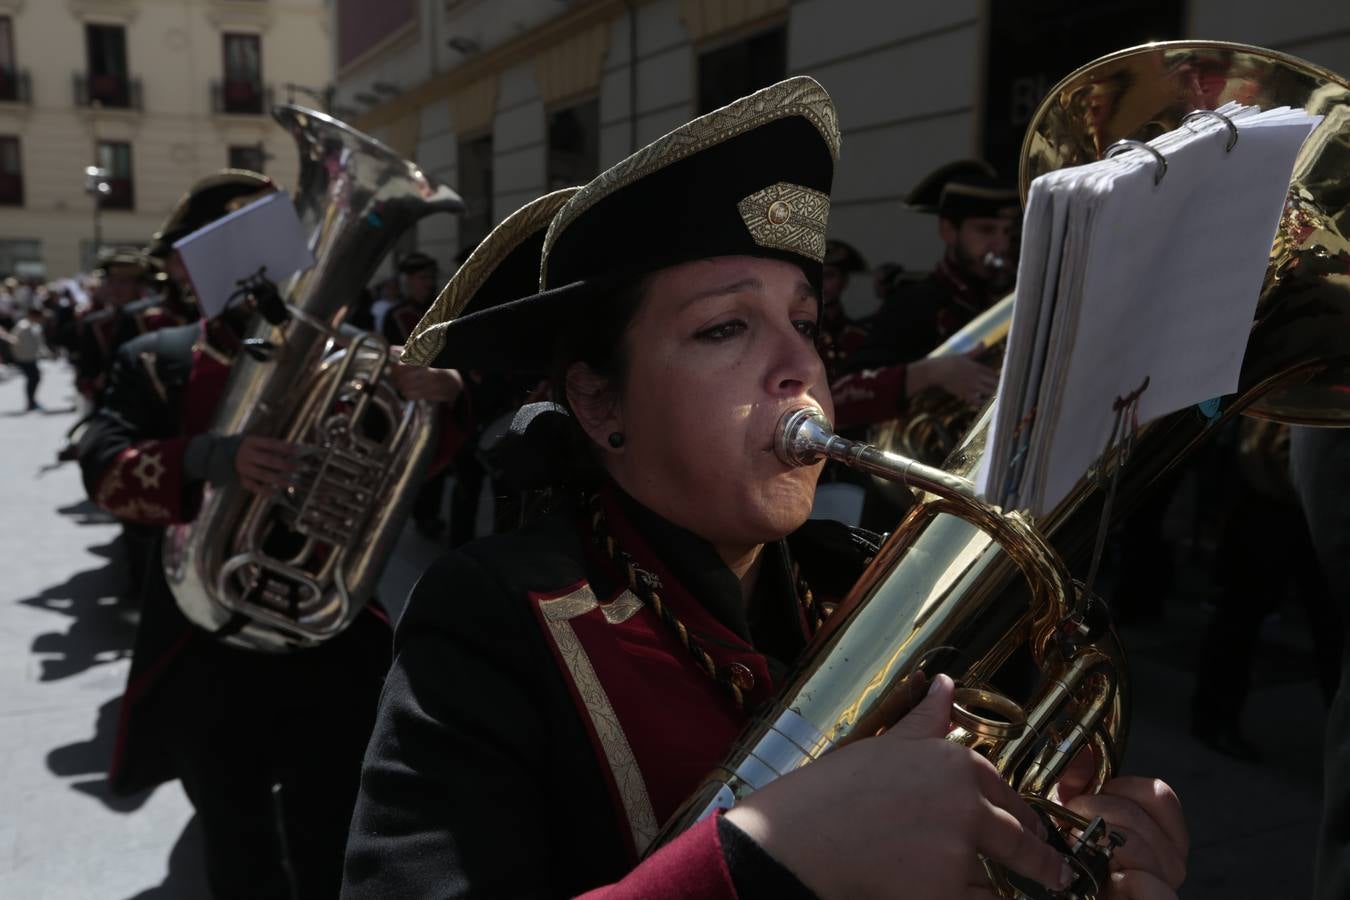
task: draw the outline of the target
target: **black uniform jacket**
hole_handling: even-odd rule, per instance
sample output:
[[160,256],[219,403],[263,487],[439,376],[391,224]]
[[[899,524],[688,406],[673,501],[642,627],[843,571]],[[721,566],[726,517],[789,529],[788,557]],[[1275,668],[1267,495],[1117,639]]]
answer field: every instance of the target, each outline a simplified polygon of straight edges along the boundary
[[[348,847],[343,897],[567,897],[593,890],[605,897],[810,896],[799,883],[724,819],[709,820],[637,865],[627,828],[561,663],[556,660],[530,599],[588,586],[601,599],[621,590],[575,505],[567,505],[519,531],[470,543],[433,564],[416,586],[396,633],[396,655],[369,748]],[[790,568],[795,559],[818,596],[842,596],[875,550],[875,536],[833,523],[810,522],[786,541],[767,547],[755,597],[746,605],[737,580],[708,543],[665,521],[610,487],[637,530],[686,589],[718,622],[763,653],[776,680],[805,644]],[[670,720],[662,697],[654,696],[618,724],[626,733],[654,729],[675,742],[702,723]],[[680,775],[642,770],[650,790],[654,781],[676,776],[688,794],[728,749],[719,746],[708,759],[689,760]],[[698,635],[714,658],[730,650]]]
[[203,486],[182,471],[187,441],[207,429],[223,391],[230,365],[219,353],[206,352],[203,322],[151,332],[129,341],[119,349],[105,399],[80,440],[79,457],[86,488],[94,502],[125,521],[148,528],[151,558],[146,561],[144,583],[138,586],[140,613],[131,669],[121,708],[110,778],[114,790],[128,794],[176,777],[170,742],[190,724],[221,720],[228,705],[250,710],[261,705],[249,697],[272,697],[281,685],[294,696],[330,697],[343,676],[377,678],[388,653],[388,628],[378,611],[359,617],[348,631],[317,649],[295,654],[264,654],[227,646],[185,619],[163,575],[158,528],[195,518]]

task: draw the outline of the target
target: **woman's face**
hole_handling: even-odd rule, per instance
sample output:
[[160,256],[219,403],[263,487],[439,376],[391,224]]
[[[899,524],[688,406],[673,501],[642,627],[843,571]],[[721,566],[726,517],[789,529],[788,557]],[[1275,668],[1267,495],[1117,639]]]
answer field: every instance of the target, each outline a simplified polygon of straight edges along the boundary
[[815,344],[818,310],[817,295],[796,264],[750,257],[722,257],[676,265],[653,274],[625,338],[628,378],[614,411],[613,429],[624,433],[624,445],[615,451],[598,435],[609,471],[626,491],[654,511],[721,547],[735,550],[778,539],[800,526],[809,515],[820,467],[790,468],[779,461],[773,450],[778,424],[785,411],[814,404],[833,417],[828,384]]

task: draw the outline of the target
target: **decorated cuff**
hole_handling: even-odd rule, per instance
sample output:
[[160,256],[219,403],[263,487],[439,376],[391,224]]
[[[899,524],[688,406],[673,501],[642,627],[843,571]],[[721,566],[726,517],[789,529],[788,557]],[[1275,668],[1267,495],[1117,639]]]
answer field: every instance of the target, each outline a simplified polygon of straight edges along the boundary
[[186,501],[184,459],[188,442],[187,437],[161,441],[153,440],[139,442],[122,450],[99,478],[94,497],[96,504],[119,519],[151,525],[165,525],[185,521],[190,518],[189,505]]
[[867,369],[852,373],[835,380],[831,386],[835,410],[835,428],[841,430],[895,419],[906,407],[907,365],[899,364],[876,369]]

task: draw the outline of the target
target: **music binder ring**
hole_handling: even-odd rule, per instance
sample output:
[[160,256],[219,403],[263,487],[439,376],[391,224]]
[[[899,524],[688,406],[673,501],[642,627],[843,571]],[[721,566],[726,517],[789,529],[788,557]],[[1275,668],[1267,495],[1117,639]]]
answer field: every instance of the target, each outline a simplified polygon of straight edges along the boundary
[[1154,174],[1154,186],[1160,184],[1167,171],[1168,165],[1166,159],[1161,152],[1154,147],[1141,141],[1130,139],[1121,139],[1110,145],[1103,154],[1103,159],[1110,159],[1122,152],[1133,150],[1143,150],[1152,155],[1157,165]]
[[[1094,473],[1097,486],[1105,495],[1087,578],[1084,583],[1084,597],[1092,592],[1097,577],[1111,520],[1113,502],[1121,473],[1127,463],[1139,429],[1138,410],[1141,397],[1148,388],[1151,380],[1150,376],[1145,376],[1139,387],[1123,396],[1117,396],[1112,403],[1112,409],[1115,416],[1113,427]],[[1113,448],[1116,452],[1115,467],[1110,476],[1106,475],[1107,459]]]
[[1225,125],[1229,132],[1229,138],[1225,147],[1225,153],[1231,152],[1237,144],[1239,137],[1239,129],[1229,116],[1212,109],[1199,109],[1191,112],[1182,117],[1180,124],[1185,125],[1198,118],[1210,118],[1219,120]]

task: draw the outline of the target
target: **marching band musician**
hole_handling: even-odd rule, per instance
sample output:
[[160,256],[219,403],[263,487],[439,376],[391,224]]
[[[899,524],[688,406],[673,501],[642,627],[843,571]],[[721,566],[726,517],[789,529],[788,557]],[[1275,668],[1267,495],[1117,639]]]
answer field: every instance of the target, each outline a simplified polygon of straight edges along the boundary
[[[382,612],[372,604],[343,633],[316,647],[282,655],[237,649],[189,622],[178,608],[164,575],[158,539],[146,543],[152,553],[140,591],[140,615],[130,675],[123,698],[110,781],[115,792],[132,793],[178,777],[203,827],[208,884],[216,898],[333,897],[339,888],[346,827],[355,795],[362,753],[389,658],[389,626]],[[156,529],[195,518],[205,484],[239,486],[259,494],[276,494],[300,468],[301,447],[256,435],[219,435],[208,432],[252,309],[248,300],[188,325],[164,329],[132,340],[120,349],[102,409],[96,413],[80,443],[80,462],[90,498],[118,518]],[[173,227],[180,237],[277,186],[260,175],[234,173],[229,191],[214,179],[198,185],[185,201],[186,214]]]
[[[396,654],[366,758],[344,876],[344,897],[595,896],[615,897],[856,896],[956,897],[986,887],[977,852],[1054,888],[1063,883],[1065,863],[1039,836],[1034,814],[979,755],[945,740],[954,686],[939,676],[925,701],[887,733],[828,754],[702,823],[643,860],[658,827],[727,751],[751,710],[768,698],[821,619],[826,599],[846,591],[875,547],[874,536],[831,523],[807,522],[819,468],[787,468],[772,451],[781,414],[806,404],[832,411],[825,371],[815,346],[828,199],[840,139],[834,107],[815,80],[798,76],[694,120],[598,176],[557,212],[544,240],[539,293],[461,317],[443,327],[445,354],[463,368],[551,369],[554,398],[568,413],[542,412],[524,430],[552,437],[565,428],[577,452],[569,457],[550,439],[544,452],[557,463],[554,511],[519,531],[470,544],[433,564],[414,590],[396,636]],[[1115,858],[1114,897],[1172,897],[1184,874],[1186,831],[1175,795],[1156,779],[1120,778],[1092,797],[1062,784],[1065,802],[1084,815],[1102,815],[1129,835]]]
[[844,241],[831,239],[827,241],[823,267],[822,294],[822,313],[818,341],[820,352],[829,374],[833,378],[845,369],[849,357],[866,342],[867,330],[850,319],[843,305],[843,295],[853,273],[867,272],[867,265],[858,250]]
[[144,296],[154,282],[156,270],[145,255],[126,251],[115,251],[101,256],[93,273],[100,281],[93,298],[96,307],[77,320],[74,352],[77,390],[91,404],[96,403],[106,385],[117,351],[122,345],[143,333],[170,324],[157,314],[149,316],[156,302]]
[[927,360],[923,357],[1006,294],[1013,284],[1016,261],[1011,252],[1020,210],[1016,190],[1000,181],[992,167],[982,161],[964,160],[944,165],[925,177],[906,198],[906,206],[917,212],[936,214],[944,254],[934,272],[922,280],[893,279],[879,286],[884,298],[881,310],[868,321],[867,339],[848,359],[847,372],[833,382],[840,428],[866,425],[903,416],[907,400],[934,386],[973,406],[984,403],[997,388],[998,370],[978,360],[986,348],[980,347],[967,354]]

